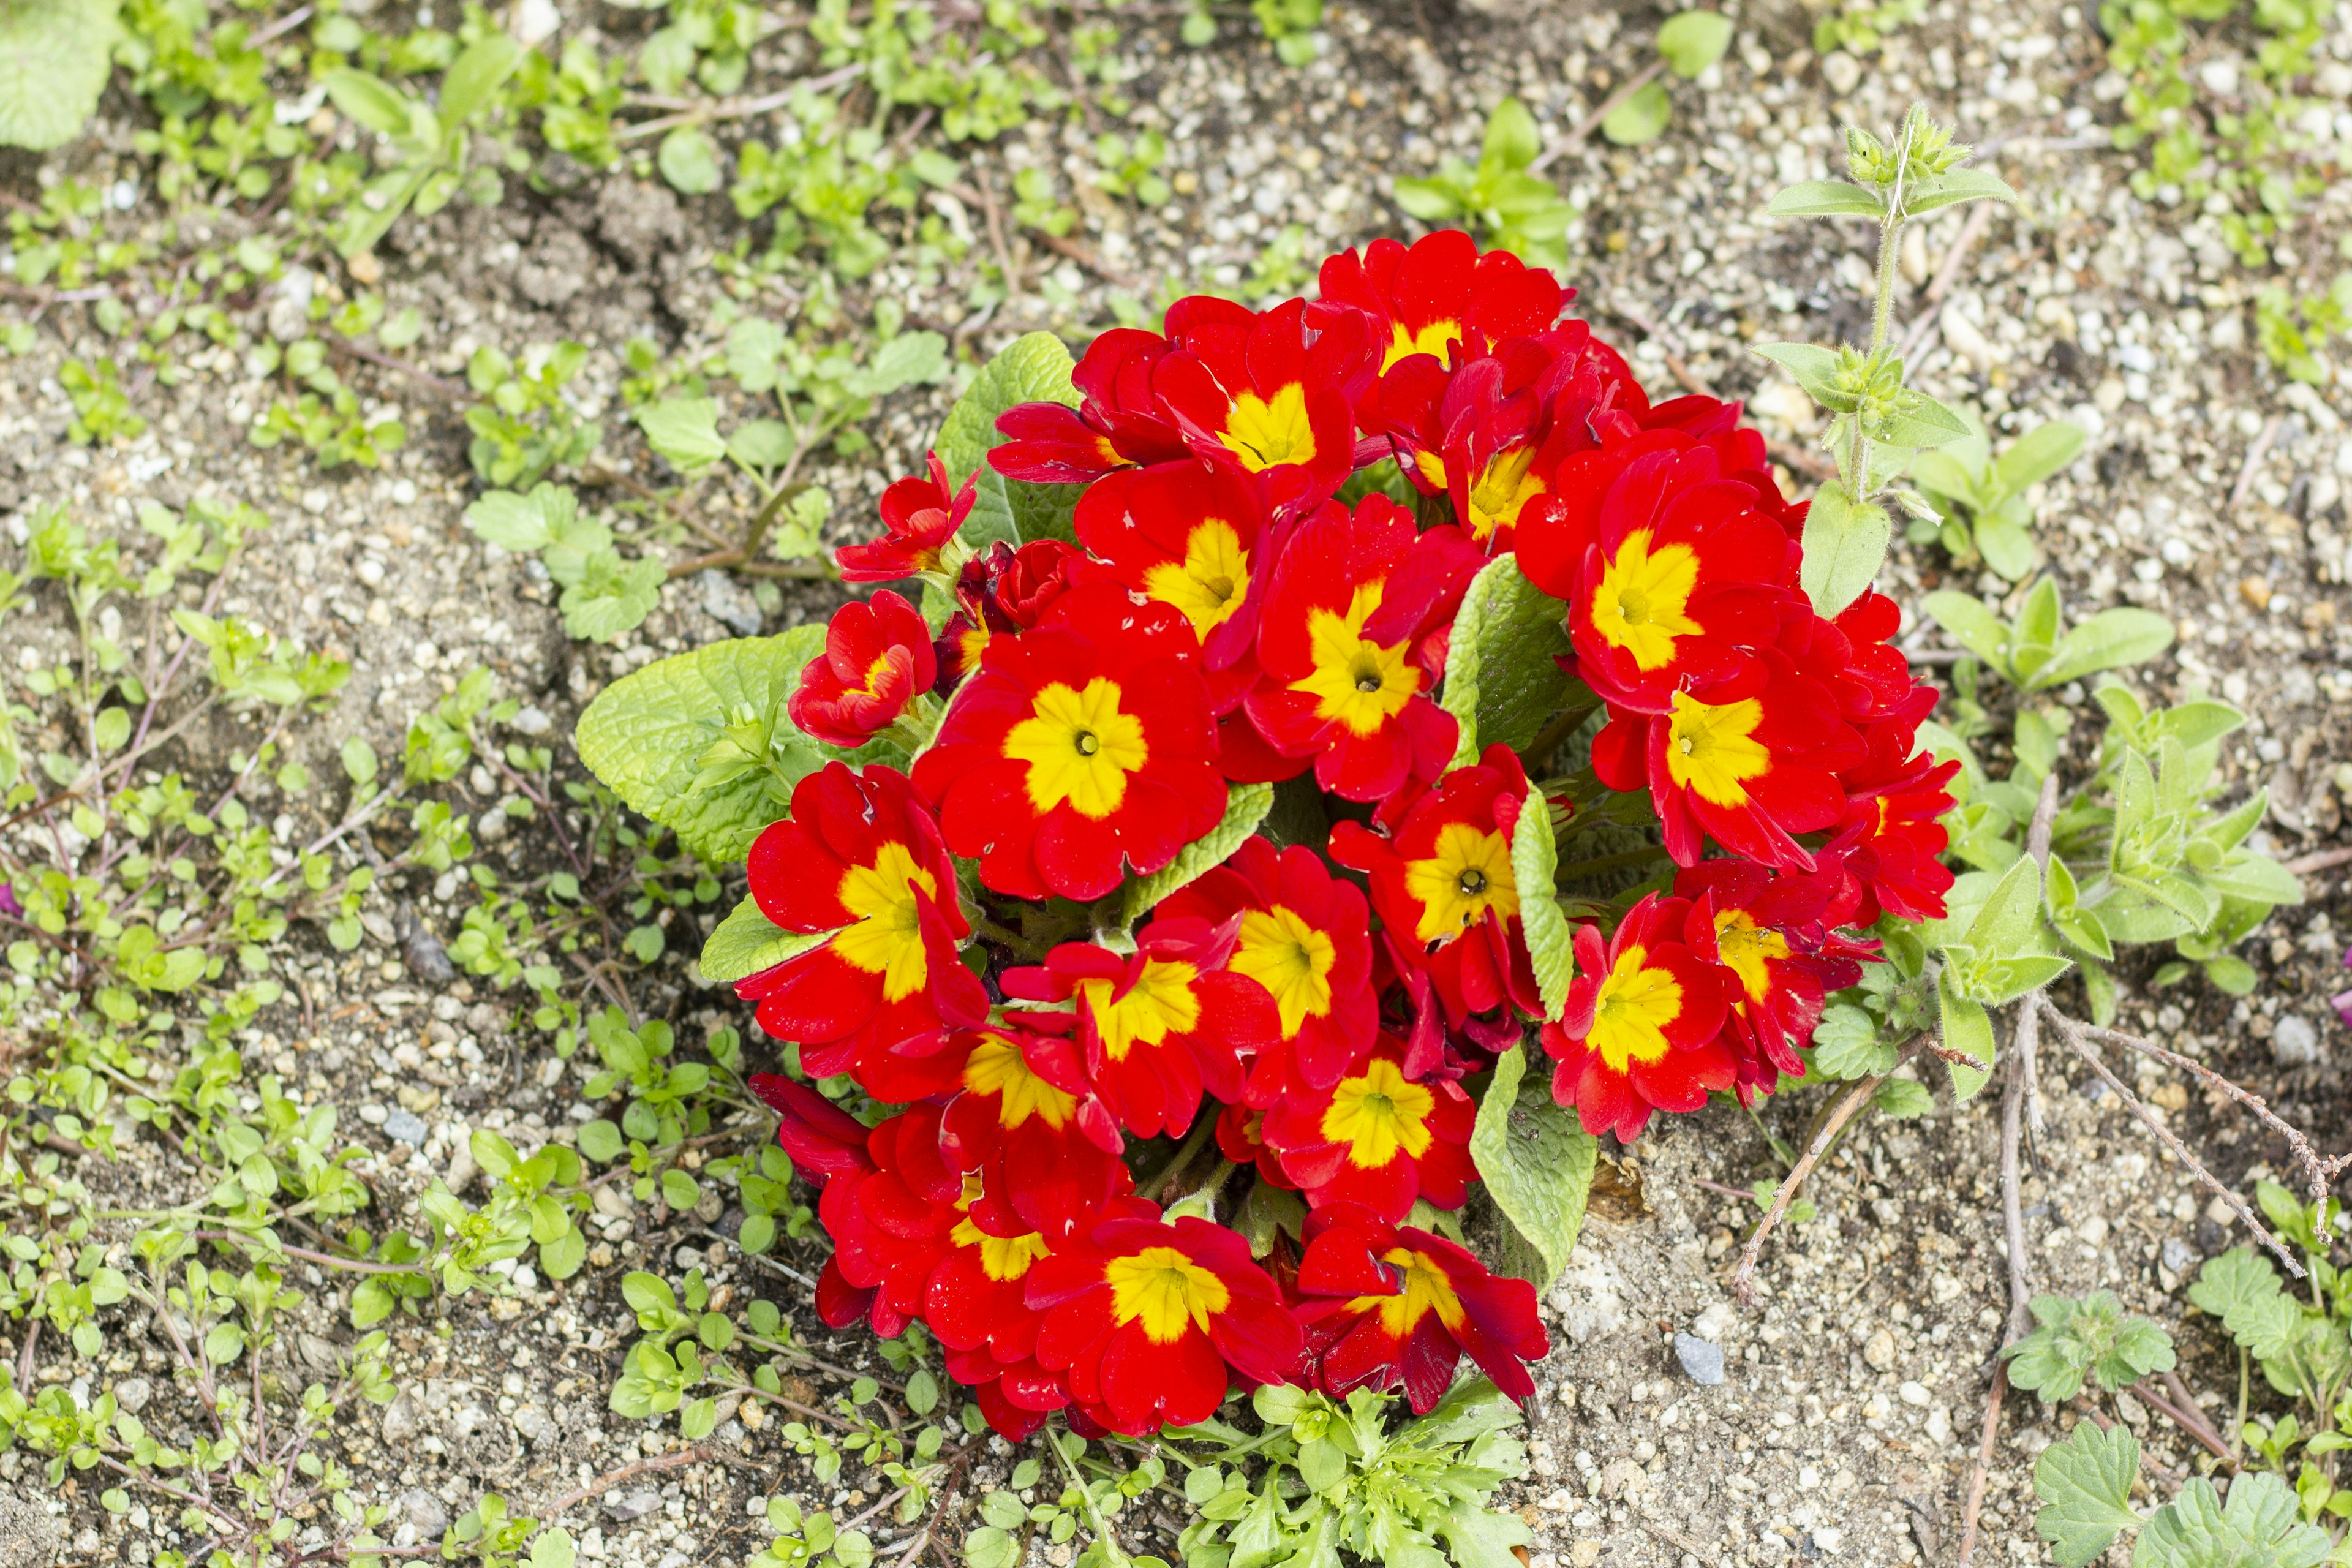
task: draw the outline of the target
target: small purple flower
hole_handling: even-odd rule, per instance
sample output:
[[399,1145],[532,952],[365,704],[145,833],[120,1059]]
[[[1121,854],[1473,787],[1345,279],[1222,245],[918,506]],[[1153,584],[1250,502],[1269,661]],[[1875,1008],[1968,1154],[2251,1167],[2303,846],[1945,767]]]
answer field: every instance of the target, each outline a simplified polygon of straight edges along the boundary
[[2352,989],[2334,995],[2329,999],[2337,1015],[2348,1029],[2352,1027]]
[[23,907],[16,898],[11,883],[0,881],[0,913],[14,919],[21,919],[24,913]]

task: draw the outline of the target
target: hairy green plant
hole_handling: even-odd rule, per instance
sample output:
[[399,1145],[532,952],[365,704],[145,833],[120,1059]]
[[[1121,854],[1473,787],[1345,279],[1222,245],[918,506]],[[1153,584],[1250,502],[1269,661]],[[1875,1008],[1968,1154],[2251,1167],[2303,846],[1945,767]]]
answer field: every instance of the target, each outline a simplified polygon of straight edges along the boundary
[[1685,79],[1695,79],[1722,58],[1733,39],[1733,25],[1730,17],[1710,10],[1696,9],[1675,14],[1661,25],[1654,43],[1659,58],[1643,70],[1617,97],[1600,126],[1603,137],[1616,145],[1637,145],[1655,139],[1666,128],[1672,115],[1672,100],[1663,78],[1667,71]]
[[2000,576],[2015,583],[2032,570],[2040,556],[2032,539],[2032,488],[2064,468],[2080,451],[2086,437],[2081,427],[2064,420],[2050,421],[2027,431],[1995,458],[1982,423],[1962,410],[1969,434],[1948,445],[1917,453],[1909,472],[1922,494],[1942,513],[1940,520],[1915,514],[1906,524],[1906,534],[1913,543],[1938,542],[1963,566],[1979,559]]
[[1566,228],[1578,214],[1548,180],[1529,171],[1540,153],[1540,138],[1532,116],[1517,98],[1508,98],[1496,107],[1486,123],[1479,161],[1475,166],[1450,155],[1434,176],[1398,179],[1395,198],[1407,214],[1429,223],[1460,223],[1471,228],[1485,243],[1515,252],[1531,265],[1557,267],[1566,264]]
[[368,183],[346,214],[334,242],[346,258],[369,252],[408,208],[430,216],[462,190],[480,205],[496,205],[504,190],[495,165],[468,166],[472,122],[496,107],[499,89],[520,64],[522,50],[502,32],[487,34],[447,65],[437,102],[429,104],[373,74],[348,67],[328,72],[321,83],[336,106],[359,124],[389,140],[398,154],[395,165]]

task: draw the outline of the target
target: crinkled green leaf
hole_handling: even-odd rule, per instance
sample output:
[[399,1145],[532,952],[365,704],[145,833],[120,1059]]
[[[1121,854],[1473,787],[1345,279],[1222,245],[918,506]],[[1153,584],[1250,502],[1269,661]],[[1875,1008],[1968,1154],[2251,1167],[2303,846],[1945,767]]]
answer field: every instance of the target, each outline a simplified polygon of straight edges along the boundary
[[[1581,1129],[1573,1114],[1553,1102],[1547,1064],[1538,1058],[1532,1073],[1524,1043],[1501,1055],[1478,1111],[1470,1143],[1472,1156],[1491,1196],[1510,1224],[1538,1249],[1552,1279],[1566,1266],[1580,1232],[1597,1158],[1598,1141]],[[1539,1289],[1549,1288],[1549,1279],[1536,1281]]]
[[2073,1398],[2091,1377],[2108,1392],[2121,1389],[2148,1373],[2169,1370],[2177,1363],[2169,1335],[2152,1320],[2126,1314],[2119,1298],[2104,1289],[2079,1300],[2049,1293],[2033,1300],[2030,1307],[2039,1327],[2000,1352],[2011,1360],[2011,1382],[2036,1393],[2053,1407]]
[[[583,762],[634,809],[677,832],[687,849],[716,864],[740,862],[761,829],[787,813],[791,785],[823,763],[823,753],[792,727],[783,709],[804,665],[823,644],[824,627],[809,624],[776,637],[732,638],[656,662],[613,683],[593,701],[579,721],[575,736]],[[748,719],[772,722],[772,756],[750,759],[742,770],[724,781],[697,788],[708,754],[727,739],[730,728]]]
[[1147,876],[1136,878],[1128,884],[1122,902],[1124,922],[1131,925],[1164,899],[1223,862],[1256,828],[1272,808],[1275,789],[1269,784],[1239,784],[1229,787],[1228,809],[1218,826],[1203,837],[1185,846],[1169,866]]
[[1555,895],[1557,848],[1548,805],[1540,795],[1531,794],[1522,804],[1512,832],[1510,860],[1514,885],[1517,893],[1521,926],[1547,1017],[1559,1017],[1574,973],[1573,933]]
[[0,143],[43,151],[63,144],[79,133],[107,84],[111,66],[110,52],[121,32],[117,18],[119,0],[9,0],[0,5]]
[[579,639],[611,642],[641,624],[659,603],[659,593],[667,573],[660,561],[649,558],[625,563],[613,551],[599,551],[587,557],[582,579],[564,589],[559,601],[566,634]]
[[2250,1470],[2231,1481],[2226,1505],[2210,1481],[2200,1477],[2189,1481],[2177,1497],[2149,1518],[2134,1553],[2134,1568],[2312,1568],[2328,1559],[2333,1542],[2323,1530],[2301,1521],[2297,1496],[2278,1476]]
[[1479,571],[1465,593],[1451,634],[1441,705],[1456,718],[1459,732],[1454,766],[1469,765],[1488,744],[1500,743],[1517,751],[1532,742],[1547,720],[1559,709],[1573,684],[1556,658],[1572,651],[1565,628],[1567,605],[1536,587],[1517,566],[1515,556],[1506,552]]
[[726,456],[726,444],[718,432],[718,401],[708,397],[673,397],[643,406],[635,416],[655,451],[682,473],[694,475]]
[[2128,1429],[2119,1426],[2104,1432],[2093,1422],[2083,1421],[2068,1439],[2045,1448],[2033,1466],[2035,1490],[2042,1504],[2036,1517],[2036,1529],[2062,1568],[2080,1568],[2105,1552],[2119,1532],[2141,1522],[2127,1502],[2138,1465],[2140,1448]]
[[825,942],[832,932],[800,933],[777,926],[761,912],[754,900],[747,894],[706,940],[697,963],[705,982],[730,983],[770,969]]

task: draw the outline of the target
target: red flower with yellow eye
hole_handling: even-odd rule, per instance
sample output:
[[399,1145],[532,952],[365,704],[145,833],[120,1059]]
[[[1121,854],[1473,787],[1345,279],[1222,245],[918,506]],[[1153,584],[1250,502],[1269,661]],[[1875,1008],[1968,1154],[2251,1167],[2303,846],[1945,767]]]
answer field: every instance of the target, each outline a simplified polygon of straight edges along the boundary
[[1394,239],[1380,238],[1360,253],[1352,249],[1329,257],[1321,265],[1318,279],[1319,305],[1310,308],[1310,316],[1328,315],[1334,307],[1350,307],[1370,318],[1370,341],[1379,351],[1377,372],[1383,374],[1410,355],[1430,355],[1443,364],[1457,342],[1486,342],[1540,332],[1554,323],[1569,296],[1549,271],[1528,268],[1507,250],[1479,254],[1475,241],[1461,230],[1429,233],[1408,247]]
[[1246,657],[1255,637],[1262,594],[1253,591],[1264,579],[1273,553],[1254,489],[1230,468],[1184,461],[1114,473],[1090,486],[1078,502],[1074,522],[1077,538],[1125,588],[1181,612],[1202,642],[1206,668],[1225,669]]
[[1677,865],[1696,865],[1704,854],[1703,835],[1737,855],[1784,869],[1812,870],[1815,858],[1794,836],[1837,826],[1847,804],[1835,773],[1864,755],[1861,740],[1843,720],[1828,689],[1797,675],[1785,654],[1766,647],[1727,679],[1698,689],[1672,690],[1663,715],[1642,714],[1612,706],[1609,722],[1594,740],[1591,755],[1595,774],[1611,789],[1630,792],[1647,787],[1664,828],[1664,846]]
[[1426,784],[1442,772],[1456,745],[1457,723],[1430,696],[1443,672],[1444,650],[1423,640],[1449,622],[1480,559],[1457,529],[1441,528],[1417,535],[1412,514],[1380,494],[1366,497],[1352,514],[1332,502],[1297,528],[1276,564],[1261,619],[1257,652],[1263,677],[1244,702],[1248,721],[1274,749],[1294,759],[1312,759],[1318,787],[1349,799],[1394,804],[1408,781]]
[[1154,914],[1160,919],[1197,918],[1215,926],[1239,916],[1239,927],[1228,968],[1261,985],[1276,1005],[1279,1042],[1261,1049],[1252,1065],[1244,1099],[1262,1110],[1290,1088],[1328,1089],[1375,1036],[1379,1016],[1365,896],[1351,884],[1334,876],[1313,850],[1297,844],[1278,852],[1263,837],[1246,839],[1224,863],[1160,902]]
[[1860,981],[1860,959],[1874,956],[1873,949],[1839,937],[1829,928],[1845,915],[1847,878],[1835,866],[1811,876],[1778,874],[1748,861],[1717,859],[1678,872],[1675,896],[1691,900],[1685,940],[1694,953],[1718,965],[1727,1005],[1724,1033],[1741,1061],[1738,1089],[1745,1101],[1773,1090],[1780,1075],[1801,1079],[1805,1069],[1797,1049],[1809,1043],[1828,994]]
[[996,891],[1022,898],[1097,899],[1118,886],[1127,867],[1144,875],[1168,865],[1185,844],[1213,829],[1224,813],[1228,796],[1214,766],[1216,731],[1193,633],[1179,611],[1160,604],[1136,605],[1115,584],[1096,582],[1056,599],[1033,632],[990,641],[979,669],[957,690],[934,743],[913,765],[916,785],[938,806],[948,848],[980,860],[981,881]]
[[1034,1230],[1057,1238],[1130,1184],[1119,1155],[1124,1146],[1113,1114],[1090,1089],[1078,1049],[1069,1038],[1008,1026],[954,1034],[942,1055],[957,1064],[942,1125],[944,1151],[959,1169],[985,1172],[990,1179],[977,1220],[992,1231],[1009,1234]]
[[935,453],[928,455],[928,477],[901,479],[885,489],[878,507],[887,532],[878,542],[838,547],[835,555],[844,583],[887,582],[942,570],[942,552],[968,517],[976,498],[975,479],[969,478],[961,490],[950,494],[944,468]]
[[1328,1090],[1287,1093],[1268,1110],[1260,1136],[1276,1152],[1285,1174],[1305,1193],[1311,1208],[1332,1203],[1359,1203],[1391,1222],[1401,1221],[1423,1196],[1438,1208],[1457,1208],[1465,1200],[1467,1182],[1477,1174],[1467,1147],[1477,1109],[1455,1081],[1414,1081],[1403,1071],[1404,1043],[1385,1034]]
[[1000,416],[995,428],[1005,439],[988,455],[992,468],[1011,479],[1040,483],[1087,483],[1120,467],[1171,461],[1185,456],[1185,442],[1155,400],[1152,389],[1154,369],[1176,346],[1167,338],[1140,329],[1120,328],[1096,336],[1072,371],[1072,384],[1082,396],[1078,409],[1044,400],[1017,405]]
[[980,980],[960,962],[955,949],[971,930],[958,905],[955,871],[939,827],[903,774],[876,764],[858,773],[835,761],[794,787],[792,817],[765,828],[750,851],[747,867],[752,897],[768,920],[792,932],[833,934],[818,947],[738,983],[738,995],[757,1003],[757,1021],[770,1036],[801,1044],[804,1068],[818,1078],[857,1071],[860,1062],[908,1040],[981,1022],[990,1004]]
[[1710,1090],[1730,1090],[1738,1078],[1738,1058],[1720,1037],[1727,1005],[1720,969],[1693,952],[1685,941],[1690,900],[1647,895],[1627,913],[1605,945],[1597,925],[1580,926],[1575,938],[1576,971],[1561,1019],[1543,1024],[1540,1043],[1556,1062],[1552,1094],[1559,1104],[1575,1109],[1587,1133],[1614,1132],[1622,1142],[1638,1138],[1654,1110],[1687,1111],[1702,1108]]
[[1388,435],[1402,466],[1423,494],[1449,496],[1462,528],[1486,551],[1512,549],[1517,525],[1553,496],[1563,463],[1599,444],[1595,420],[1605,417],[1630,375],[1622,360],[1592,341],[1585,322],[1572,321],[1538,336],[1509,339],[1492,346],[1463,344],[1449,364],[1417,355],[1386,374],[1376,396],[1375,424]]
[[1362,1386],[1383,1391],[1402,1385],[1415,1415],[1425,1415],[1444,1398],[1465,1353],[1507,1396],[1524,1403],[1535,1391],[1527,1365],[1549,1354],[1549,1342],[1538,1315],[1536,1288],[1526,1280],[1494,1276],[1469,1250],[1419,1228],[1400,1227],[1360,1207],[1342,1204],[1309,1214],[1297,1289],[1307,1299],[1297,1307],[1317,1388],[1337,1398]]
[[1015,548],[999,540],[964,563],[952,589],[959,607],[947,622],[935,644],[939,678],[937,689],[943,694],[952,691],[978,665],[991,637],[1031,629],[1053,603],[1072,585],[1072,571],[1084,558],[1076,546],[1049,537]]
[[1542,1011],[1519,921],[1519,894],[1510,859],[1511,838],[1520,811],[1530,806],[1529,786],[1516,753],[1498,744],[1488,747],[1476,766],[1454,770],[1415,804],[1392,838],[1384,838],[1357,824],[1343,821],[1333,829],[1328,848],[1336,862],[1370,873],[1372,902],[1398,960],[1428,971],[1450,1024],[1459,1028],[1470,1016],[1509,1005],[1536,1016]]
[[1559,510],[1549,511],[1536,530],[1567,527],[1591,539],[1571,571],[1530,551],[1536,586],[1568,601],[1579,676],[1616,707],[1651,713],[1670,712],[1675,690],[1735,677],[1753,657],[1748,650],[1774,642],[1791,601],[1786,590],[1794,548],[1775,521],[1755,509],[1752,488],[1721,477],[1715,453],[1705,447],[1651,451],[1625,464],[1598,498],[1583,491],[1571,504],[1590,510],[1591,524],[1564,522]]
[[1087,1079],[1121,1127],[1139,1136],[1181,1135],[1189,1129],[1204,1090],[1219,1101],[1238,1100],[1244,1082],[1242,1054],[1265,1049],[1278,1037],[1277,1006],[1258,983],[1229,969],[1239,921],[1214,928],[1203,920],[1158,919],[1137,933],[1135,953],[1124,956],[1088,943],[1064,943],[1051,951],[1044,966],[1008,970],[1000,980],[1006,996],[1047,1003],[1075,998]]
[[1352,314],[1333,319],[1319,332],[1309,331],[1304,300],[1292,300],[1256,316],[1225,301],[1195,297],[1171,305],[1167,320],[1183,347],[1161,359],[1152,374],[1154,393],[1199,458],[1231,466],[1252,478],[1272,515],[1294,516],[1332,494],[1356,466],[1354,422],[1345,390],[1364,358],[1362,321]]
[[1223,1399],[1231,1377],[1247,1384],[1283,1382],[1298,1371],[1304,1342],[1298,1326],[1239,1234],[1186,1216],[1171,1225],[1146,1219],[1113,1219],[1032,1267],[1025,1300],[1046,1314],[1037,1338],[1036,1360],[1046,1370],[1066,1371],[1072,1398],[1087,1417],[1108,1430],[1138,1436],[1205,1420]]
[[1941,860],[1949,838],[1941,820],[1955,804],[1948,787],[1961,767],[1957,759],[1937,763],[1931,753],[1922,753],[1891,775],[1845,774],[1850,794],[1847,813],[1823,856],[1841,855],[1845,871],[1858,883],[1862,899],[1849,923],[1866,928],[1884,911],[1913,921],[1944,918],[1955,875]]
[[825,651],[805,666],[787,707],[792,721],[803,732],[825,743],[851,750],[894,722],[915,696],[930,690],[938,676],[930,628],[911,603],[887,589],[875,595],[870,603],[851,602],[836,611],[826,628]]
[[1266,1112],[1244,1104],[1226,1105],[1220,1110],[1215,1128],[1216,1142],[1222,1155],[1240,1166],[1254,1166],[1259,1179],[1273,1187],[1294,1190],[1297,1184],[1284,1173],[1277,1153],[1263,1142],[1263,1130]]

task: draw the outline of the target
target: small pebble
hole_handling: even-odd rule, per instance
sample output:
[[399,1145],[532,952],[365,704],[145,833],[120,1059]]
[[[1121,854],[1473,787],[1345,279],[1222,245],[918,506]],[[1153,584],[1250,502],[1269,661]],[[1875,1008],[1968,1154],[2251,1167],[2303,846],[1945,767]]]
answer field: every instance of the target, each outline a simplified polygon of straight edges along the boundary
[[1674,1346],[1678,1361],[1685,1373],[1696,1384],[1706,1386],[1720,1385],[1725,1380],[1725,1356],[1720,1345],[1685,1332],[1675,1335]]
[[387,1135],[397,1141],[418,1146],[422,1145],[428,1134],[426,1124],[417,1115],[404,1109],[393,1109],[386,1113],[383,1125]]
[[114,1390],[119,1408],[128,1413],[136,1415],[146,1407],[152,1396],[152,1386],[147,1379],[134,1376],[123,1380],[116,1384]]
[[2274,1062],[2284,1067],[2296,1067],[2313,1064],[2319,1059],[2320,1053],[2317,1031],[2309,1022],[2297,1015],[2288,1014],[2278,1018],[2271,1043],[2272,1053]]
[[411,1489],[399,1499],[397,1506],[403,1518],[416,1528],[419,1537],[439,1538],[449,1522],[446,1508],[438,1498],[422,1489]]
[[660,1497],[651,1489],[635,1492],[608,1497],[604,1505],[606,1515],[616,1522],[625,1523],[649,1515],[660,1507]]
[[2199,1256],[2192,1247],[2180,1237],[2169,1237],[2165,1239],[2161,1247],[2161,1261],[2164,1268],[2175,1275],[2184,1274]]

